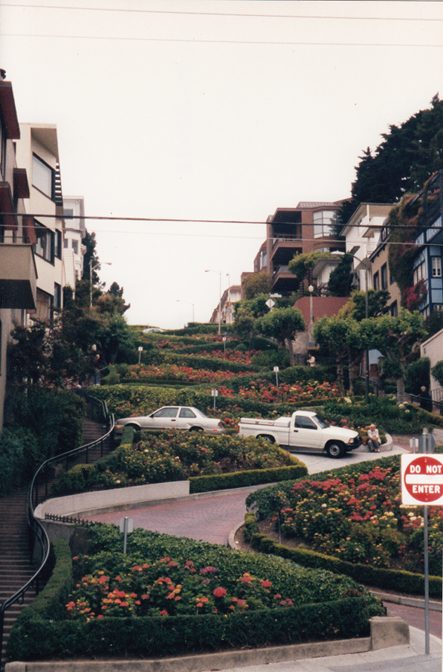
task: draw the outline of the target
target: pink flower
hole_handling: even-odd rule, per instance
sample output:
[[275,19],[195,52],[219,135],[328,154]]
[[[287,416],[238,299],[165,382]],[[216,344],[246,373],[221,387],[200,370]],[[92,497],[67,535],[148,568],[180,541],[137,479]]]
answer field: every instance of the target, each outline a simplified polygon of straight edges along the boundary
[[220,598],[226,595],[227,593],[227,592],[224,588],[220,587],[218,587],[213,591],[213,595]]

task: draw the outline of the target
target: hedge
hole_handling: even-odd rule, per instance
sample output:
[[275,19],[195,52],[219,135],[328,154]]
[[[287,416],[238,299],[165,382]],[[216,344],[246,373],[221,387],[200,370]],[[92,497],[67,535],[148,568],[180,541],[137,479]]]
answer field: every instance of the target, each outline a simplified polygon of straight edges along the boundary
[[364,599],[356,596],[330,602],[269,610],[260,610],[234,614],[227,617],[211,614],[195,616],[179,616],[163,618],[109,618],[87,622],[51,620],[27,617],[25,621],[19,619],[13,628],[8,641],[6,657],[7,661],[78,658],[94,658],[98,656],[122,656],[161,657],[174,655],[237,648],[341,639],[368,636],[370,631],[367,611]]
[[[52,493],[59,496],[97,490],[108,489],[107,479],[103,478],[105,471],[119,468],[121,452],[127,449],[132,444],[135,432],[131,426],[123,429],[121,444],[116,450],[92,464],[77,464],[60,477],[58,481],[52,488]],[[307,468],[297,457],[290,455],[291,466],[263,469],[248,470],[224,474],[190,477],[190,494],[242,487],[265,483],[272,483],[284,480],[300,478],[308,474]]]
[[[244,520],[249,529],[246,533],[246,537],[254,548],[263,553],[275,555],[288,559],[302,566],[317,569],[326,569],[338,574],[344,574],[367,586],[374,587],[412,594],[424,594],[424,576],[401,570],[382,569],[360,564],[355,564],[309,550],[297,548],[291,548],[277,542],[266,535],[255,532],[254,524],[250,517]],[[442,592],[442,577],[429,576],[429,594],[437,598],[441,598]]]
[[299,462],[299,464],[286,467],[252,470],[216,475],[210,475],[190,478],[190,494],[219,490],[244,487],[266,483],[273,483],[281,481],[286,481],[292,478],[299,478],[308,475],[308,471],[306,467],[303,463]]

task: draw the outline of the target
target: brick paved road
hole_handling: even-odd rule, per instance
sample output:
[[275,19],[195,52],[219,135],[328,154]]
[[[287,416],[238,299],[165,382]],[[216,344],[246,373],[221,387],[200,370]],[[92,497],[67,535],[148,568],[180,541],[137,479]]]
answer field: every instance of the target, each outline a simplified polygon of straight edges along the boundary
[[91,520],[117,524],[125,516],[132,519],[134,528],[138,527],[148,530],[174,535],[226,545],[230,531],[243,521],[246,510],[245,502],[248,492],[243,491],[223,494],[200,496],[195,499],[154,504],[146,507],[133,509],[123,512],[111,512],[87,517]]

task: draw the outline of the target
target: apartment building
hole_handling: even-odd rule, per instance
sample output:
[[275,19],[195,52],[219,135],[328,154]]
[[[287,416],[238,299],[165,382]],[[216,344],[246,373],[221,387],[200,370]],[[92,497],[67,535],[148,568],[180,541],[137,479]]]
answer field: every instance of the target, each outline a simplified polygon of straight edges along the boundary
[[262,244],[254,261],[254,272],[264,271],[270,274],[272,281],[272,292],[287,296],[298,289],[299,281],[288,269],[288,264],[295,255],[319,250],[330,251],[339,251],[344,249],[344,242],[335,240],[332,230],[334,215],[340,206],[341,202],[299,202],[295,208],[279,208],[267,220],[266,240]]
[[421,233],[416,237],[417,254],[414,261],[412,283],[414,287],[419,281],[423,281],[427,291],[418,308],[423,317],[427,317],[435,310],[443,311],[443,278],[442,274],[443,258],[443,170],[438,170],[427,184],[426,191],[421,191],[417,198],[422,198]]
[[34,256],[33,245],[36,241],[33,219],[25,216],[25,201],[29,200],[30,192],[26,167],[16,161],[16,143],[20,138],[20,130],[11,82],[5,80],[5,72],[0,69],[0,430],[3,426],[4,401],[6,392],[7,346],[11,338],[10,334],[16,325],[24,325],[26,321],[26,312],[36,308],[37,283],[37,269]]
[[221,324],[232,324],[234,320],[234,304],[242,299],[241,292],[241,285],[231,285],[222,294],[219,304],[214,310],[209,321],[211,323],[219,323],[219,310],[221,311],[220,320]]
[[64,197],[63,201],[64,221],[65,223],[62,255],[64,272],[63,282],[63,286],[69,286],[75,291],[76,281],[82,278],[83,273],[84,257],[86,249],[82,242],[86,232],[84,214],[84,197]]
[[353,255],[353,269],[356,279],[357,289],[364,291],[371,288],[382,289],[387,289],[387,264],[384,268],[383,278],[377,283],[377,287],[373,287],[373,280],[370,257],[375,251],[380,243],[385,221],[393,205],[389,204],[362,203],[353,214],[341,231],[341,235],[345,237],[346,243],[346,252]]
[[38,277],[37,284],[37,297],[35,311],[30,312],[30,318],[42,321],[51,321],[56,311],[62,308],[62,289],[64,282],[64,273],[62,256],[64,224],[57,130],[54,124],[20,124],[20,139],[17,143],[16,154],[18,163],[26,169],[30,185],[30,197],[27,203],[27,210],[31,217],[35,234],[34,251]]

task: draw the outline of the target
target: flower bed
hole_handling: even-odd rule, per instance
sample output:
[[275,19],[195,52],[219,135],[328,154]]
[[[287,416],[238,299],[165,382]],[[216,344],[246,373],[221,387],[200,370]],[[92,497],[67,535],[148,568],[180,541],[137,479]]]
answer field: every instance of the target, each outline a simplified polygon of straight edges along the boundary
[[235,377],[250,375],[250,372],[215,371],[194,368],[187,366],[181,366],[174,364],[164,364],[156,365],[152,364],[150,365],[120,365],[118,368],[121,382],[134,382],[153,381],[157,382],[166,381],[182,382],[188,384],[214,383],[220,380],[225,380]]
[[115,451],[93,465],[77,465],[61,476],[58,482],[53,489],[53,493],[60,495],[86,491],[108,489],[171,481],[186,480],[191,477],[217,475],[294,466],[302,466],[298,460],[274,444],[269,445],[266,441],[252,437],[229,436],[225,435],[216,437],[201,433],[185,433],[165,431],[136,434],[142,438],[133,445],[129,443],[123,444]]
[[[398,457],[383,460],[380,464],[366,463],[364,473],[344,468],[320,478],[302,479],[277,497],[274,490],[274,506],[278,505],[282,533],[286,539],[296,538],[305,544],[306,548],[353,563],[367,564],[376,567],[396,568],[416,572],[423,572],[423,526],[422,509],[402,506],[400,494],[400,462]],[[429,507],[429,552],[430,574],[441,575],[441,552],[443,540],[441,529],[443,515],[439,507]],[[274,516],[274,522],[278,524],[278,516]]]
[[228,648],[367,636],[369,632],[368,618],[385,613],[382,603],[352,579],[325,571],[306,569],[281,559],[236,551],[207,543],[137,529],[128,537],[127,556],[121,553],[121,534],[115,525],[93,525],[88,532],[88,556],[81,555],[75,562],[73,589],[69,569],[58,570],[59,562],[67,563],[69,548],[64,540],[56,540],[57,563],[53,575],[45,588],[32,604],[21,613],[9,637],[7,651],[7,661],[100,656],[168,656],[183,652],[219,650]]
[[[269,403],[283,403],[294,404],[318,402],[340,397],[340,391],[337,385],[326,382],[320,383],[317,381],[298,381],[292,384],[286,383],[281,383],[278,386],[262,379],[257,379],[250,382],[248,387],[240,386],[237,394],[240,398],[259,401]],[[227,385],[219,386],[219,394],[229,397],[236,396],[236,393]]]

